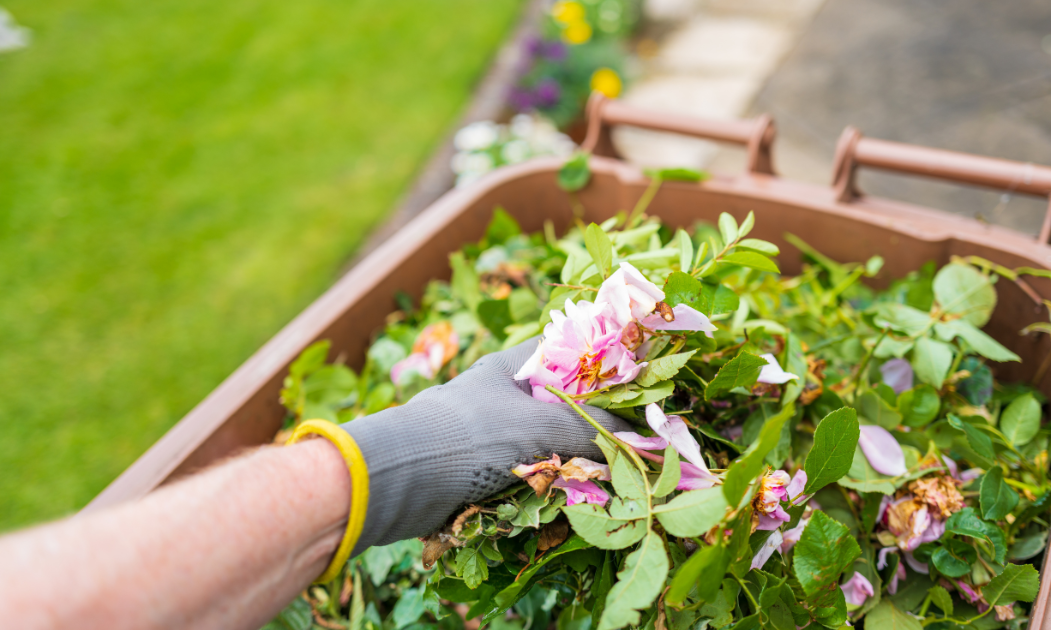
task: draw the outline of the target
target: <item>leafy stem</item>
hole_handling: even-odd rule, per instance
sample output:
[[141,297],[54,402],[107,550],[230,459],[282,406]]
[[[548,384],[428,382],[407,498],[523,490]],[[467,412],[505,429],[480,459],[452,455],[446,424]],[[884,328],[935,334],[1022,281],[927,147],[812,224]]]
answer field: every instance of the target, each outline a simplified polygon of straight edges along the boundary
[[646,210],[658,191],[663,182],[663,180],[659,174],[655,174],[652,178],[647,188],[637,202],[627,219],[626,226],[631,227],[634,223]]
[[876,349],[889,332],[889,328],[884,328],[874,344],[868,351],[859,366],[853,382],[853,399],[856,404],[858,393],[861,379],[867,368]]

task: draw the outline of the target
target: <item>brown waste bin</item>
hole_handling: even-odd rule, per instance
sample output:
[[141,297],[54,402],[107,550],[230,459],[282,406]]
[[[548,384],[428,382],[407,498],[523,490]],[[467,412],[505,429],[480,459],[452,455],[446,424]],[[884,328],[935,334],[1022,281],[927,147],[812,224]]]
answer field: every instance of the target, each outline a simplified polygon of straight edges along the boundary
[[[1051,224],[1046,219],[1039,238],[939,211],[859,194],[853,180],[857,167],[869,167],[1051,197],[1051,168],[863,138],[855,129],[845,130],[837,151],[831,188],[786,180],[775,176],[771,154],[775,128],[767,115],[751,121],[713,121],[651,113],[599,98],[590,102],[587,147],[594,150],[592,182],[579,195],[587,221],[600,222],[635,204],[649,182],[640,170],[616,158],[607,132],[611,125],[632,125],[743,145],[748,155],[746,173],[716,176],[702,183],[664,183],[648,210],[672,226],[689,226],[698,220],[715,221],[722,211],[742,220],[749,210],[756,213],[754,236],[776,243],[782,250],[781,267],[787,275],[800,272],[800,252],[783,239],[786,232],[794,233],[836,261],[861,261],[878,254],[886,260],[878,286],[932,261],[942,266],[953,256],[976,255],[1007,267],[1051,268],[1051,248],[1046,244]],[[361,365],[372,334],[383,326],[386,314],[395,309],[395,294],[401,290],[419,299],[428,280],[450,277],[447,255],[482,236],[495,206],[503,206],[528,231],[541,230],[548,219],[561,232],[572,220],[571,200],[555,183],[561,159],[547,158],[499,169],[470,187],[446,194],[355,267],[251,357],[86,507],[85,512],[142,496],[161,485],[244,448],[270,442],[286,416],[277,396],[290,363],[307,345],[322,338],[332,340],[332,354],[346,356],[353,368]],[[1048,317],[1040,299],[1051,298],[1051,280],[1035,278],[1026,286],[1005,282],[998,284],[999,303],[985,331],[1022,357],[1022,362],[997,366],[999,379],[1030,381],[1051,349],[1049,336],[1019,336],[1020,328]],[[1051,580],[1044,578],[1033,612],[1031,630],[1044,628]],[[1044,375],[1038,386],[1051,398],[1051,379]]]

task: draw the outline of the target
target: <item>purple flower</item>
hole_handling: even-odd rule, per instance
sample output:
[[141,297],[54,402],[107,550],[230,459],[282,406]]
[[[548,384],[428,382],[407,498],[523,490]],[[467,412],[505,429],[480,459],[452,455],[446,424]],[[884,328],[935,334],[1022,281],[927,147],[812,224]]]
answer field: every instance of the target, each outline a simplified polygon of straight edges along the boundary
[[513,109],[517,111],[529,111],[536,107],[537,103],[534,94],[528,89],[515,87],[509,91],[508,100]]
[[905,464],[904,453],[900,445],[886,429],[876,425],[861,425],[860,430],[859,444],[869,462],[876,471],[885,475],[894,476],[903,475],[907,470]]
[[571,506],[580,503],[588,503],[603,506],[609,499],[609,495],[600,487],[592,481],[579,481],[574,479],[566,480],[560,477],[552,483],[552,487],[558,488],[564,490],[567,495],[567,505]]
[[903,359],[897,358],[886,361],[880,368],[884,383],[892,388],[899,395],[903,392],[912,388],[914,379],[913,371],[909,362]]
[[537,105],[540,107],[553,107],[559,102],[561,95],[561,88],[555,79],[545,78],[539,82],[536,88]]
[[850,580],[840,586],[848,605],[859,606],[863,605],[868,598],[874,595],[874,590],[870,581],[861,573],[856,571]]
[[544,42],[542,49],[542,53],[544,57],[553,62],[561,62],[565,60],[567,53],[567,47],[561,41],[556,40]]

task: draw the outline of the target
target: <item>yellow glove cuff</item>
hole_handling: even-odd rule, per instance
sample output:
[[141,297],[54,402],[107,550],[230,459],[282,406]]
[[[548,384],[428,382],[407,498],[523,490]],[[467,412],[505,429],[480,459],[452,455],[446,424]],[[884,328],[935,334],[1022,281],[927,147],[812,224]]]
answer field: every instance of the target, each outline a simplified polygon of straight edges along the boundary
[[369,498],[369,477],[366,462],[358,446],[351,436],[337,425],[327,420],[316,419],[304,421],[296,427],[287,444],[291,445],[313,435],[324,437],[337,447],[346,462],[351,477],[352,493],[348,522],[344,536],[331,562],[324,572],[316,579],[314,583],[328,583],[338,576],[339,572],[348,559],[363,530]]

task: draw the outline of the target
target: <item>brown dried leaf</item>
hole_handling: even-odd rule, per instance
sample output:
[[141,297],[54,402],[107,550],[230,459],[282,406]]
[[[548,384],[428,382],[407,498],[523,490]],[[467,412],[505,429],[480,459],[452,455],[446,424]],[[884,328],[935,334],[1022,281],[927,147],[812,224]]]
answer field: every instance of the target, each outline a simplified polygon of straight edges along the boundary
[[475,505],[471,505],[455,519],[452,525],[452,532],[455,536],[460,534],[467,520],[467,519],[481,511],[480,507]]
[[543,470],[525,479],[526,483],[533,488],[537,496],[542,496],[546,493],[553,482],[558,476],[558,471]]
[[353,591],[353,581],[352,579],[353,573],[349,571],[345,576],[344,582],[340,592],[339,599],[341,606],[346,607],[350,601]]
[[537,550],[542,552],[555,547],[565,541],[568,536],[569,530],[569,525],[568,521],[557,520],[548,524],[541,530],[537,548]]
[[440,557],[447,551],[457,545],[455,539],[441,532],[437,532],[423,539],[424,545],[422,556],[423,565],[427,569],[431,569]]

